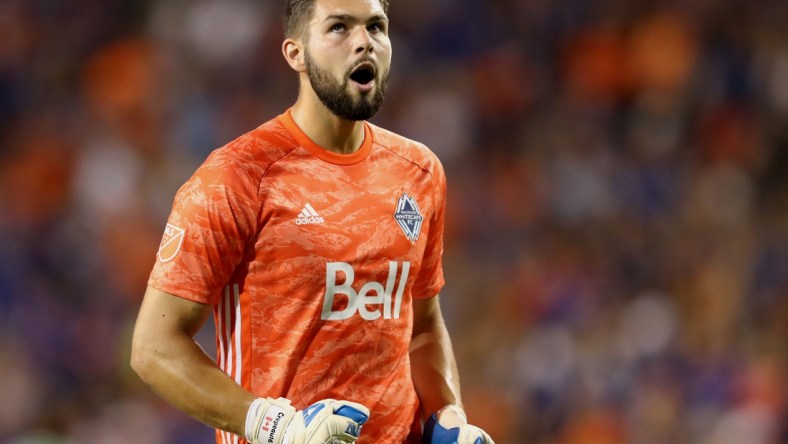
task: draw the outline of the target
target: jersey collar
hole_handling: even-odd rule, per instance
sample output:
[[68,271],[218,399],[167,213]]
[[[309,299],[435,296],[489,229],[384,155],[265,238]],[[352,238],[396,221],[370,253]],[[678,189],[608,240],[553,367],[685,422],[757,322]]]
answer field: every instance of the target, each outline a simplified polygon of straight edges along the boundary
[[296,123],[292,117],[290,108],[286,112],[279,116],[279,120],[287,130],[296,140],[302,147],[321,160],[334,164],[341,165],[351,165],[359,163],[365,159],[371,151],[373,140],[371,128],[367,122],[363,122],[364,132],[364,139],[359,149],[352,153],[348,154],[337,153],[324,148],[316,143],[307,136]]

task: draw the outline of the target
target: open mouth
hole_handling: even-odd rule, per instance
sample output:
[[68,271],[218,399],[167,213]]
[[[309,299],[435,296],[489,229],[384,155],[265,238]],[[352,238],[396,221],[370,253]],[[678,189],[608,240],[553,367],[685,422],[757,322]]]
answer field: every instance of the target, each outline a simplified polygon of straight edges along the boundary
[[360,85],[366,85],[372,82],[375,78],[375,68],[373,64],[369,62],[366,62],[361,64],[352,71],[350,75],[350,79]]

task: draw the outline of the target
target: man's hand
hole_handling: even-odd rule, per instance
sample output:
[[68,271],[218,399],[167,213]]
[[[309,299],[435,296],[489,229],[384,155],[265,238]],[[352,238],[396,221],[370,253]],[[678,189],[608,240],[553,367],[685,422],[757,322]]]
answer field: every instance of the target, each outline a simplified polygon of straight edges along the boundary
[[443,408],[431,416],[425,426],[423,444],[494,444],[492,438],[483,430],[475,426],[468,424],[464,412],[457,406],[452,405]]
[[302,411],[297,411],[286,398],[258,398],[252,403],[247,414],[245,431],[247,440],[253,444],[330,444],[353,443],[358,437],[362,426],[369,418],[369,410],[364,406],[357,403],[327,399],[314,403]]

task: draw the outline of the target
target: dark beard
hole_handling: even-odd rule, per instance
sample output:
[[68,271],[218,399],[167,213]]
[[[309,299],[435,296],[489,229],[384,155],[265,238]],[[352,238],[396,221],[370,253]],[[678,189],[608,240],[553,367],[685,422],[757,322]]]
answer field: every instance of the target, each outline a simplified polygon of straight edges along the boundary
[[323,104],[334,114],[347,120],[356,121],[367,120],[376,114],[382,106],[387,86],[389,72],[383,73],[377,81],[373,94],[362,94],[356,104],[348,89],[350,71],[345,76],[345,80],[341,83],[337,81],[327,72],[319,67],[313,60],[307,50],[304,55],[309,80],[314,91]]

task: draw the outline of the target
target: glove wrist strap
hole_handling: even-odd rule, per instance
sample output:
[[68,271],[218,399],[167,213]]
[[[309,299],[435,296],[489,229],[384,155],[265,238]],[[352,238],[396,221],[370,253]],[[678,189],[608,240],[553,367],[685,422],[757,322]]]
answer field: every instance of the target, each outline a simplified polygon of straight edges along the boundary
[[255,434],[256,428],[256,418],[258,417],[258,413],[259,409],[263,407],[264,400],[260,398],[256,398],[251,404],[247,412],[244,431],[245,431],[245,436],[248,442],[252,443]]
[[284,398],[273,399],[271,398],[258,398],[252,402],[247,413],[246,421],[244,430],[248,441],[252,443],[261,438],[261,433],[268,434],[268,442],[275,442],[278,444],[286,444],[281,439],[285,434],[282,430],[288,428],[297,411],[290,405],[290,401]]

